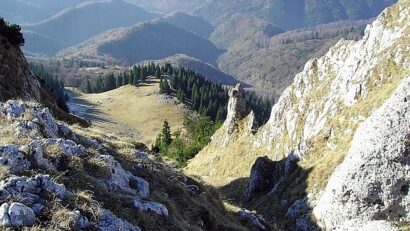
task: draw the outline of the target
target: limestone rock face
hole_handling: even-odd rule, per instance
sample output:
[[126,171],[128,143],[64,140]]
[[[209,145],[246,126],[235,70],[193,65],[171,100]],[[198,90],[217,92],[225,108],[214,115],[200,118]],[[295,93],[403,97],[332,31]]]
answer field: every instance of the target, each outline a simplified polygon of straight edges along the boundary
[[247,108],[245,95],[245,91],[242,87],[241,84],[237,84],[235,87],[229,90],[229,99],[227,113],[227,117],[224,123],[224,125],[227,129],[228,134],[232,134],[234,131],[239,121],[246,117],[248,113]]
[[357,227],[372,220],[387,220],[399,222],[410,222],[410,195],[409,190],[410,180],[410,80],[409,75],[390,98],[366,120],[360,126],[354,136],[351,147],[344,161],[332,175],[324,193],[313,212],[328,230],[333,229],[352,219],[361,220],[355,223]]
[[[404,103],[406,95],[397,92],[410,92],[406,86],[410,72],[410,0],[399,0],[396,4],[382,12],[380,16],[366,28],[363,38],[357,41],[341,40],[322,57],[310,60],[301,72],[295,76],[293,84],[287,88],[272,109],[270,120],[254,134],[243,132],[226,137],[225,126],[217,131],[211,143],[207,146],[188,164],[187,171],[193,174],[202,176],[203,181],[216,186],[229,186],[231,182],[239,178],[248,177],[253,164],[259,157],[266,156],[275,161],[279,161],[289,157],[300,159],[299,167],[305,174],[300,188],[292,189],[302,194],[306,194],[308,208],[302,210],[309,213],[318,201],[318,205],[314,211],[323,227],[330,230],[343,226],[342,222],[348,222],[355,216],[364,224],[386,226],[373,220],[385,220],[389,223],[403,220],[408,223],[409,210],[408,205],[408,160],[404,137],[408,134],[410,116]],[[295,220],[303,222],[300,217],[310,217],[310,214],[296,214]],[[294,204],[296,197],[292,202],[286,203],[284,211]],[[282,198],[272,202],[279,206]],[[287,214],[278,214],[277,221]],[[391,105],[389,115],[386,103]],[[283,186],[280,191],[288,190]],[[216,142],[227,140],[231,142]],[[303,201],[303,197],[296,199]]]

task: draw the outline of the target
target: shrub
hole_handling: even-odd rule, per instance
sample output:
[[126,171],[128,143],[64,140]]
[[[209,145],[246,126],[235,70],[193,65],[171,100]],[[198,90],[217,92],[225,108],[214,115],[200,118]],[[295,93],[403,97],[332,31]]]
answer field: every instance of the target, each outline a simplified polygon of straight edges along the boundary
[[10,24],[2,18],[0,18],[0,34],[6,37],[11,44],[15,46],[23,46],[25,42],[23,35],[21,32],[21,28],[19,25],[15,24]]

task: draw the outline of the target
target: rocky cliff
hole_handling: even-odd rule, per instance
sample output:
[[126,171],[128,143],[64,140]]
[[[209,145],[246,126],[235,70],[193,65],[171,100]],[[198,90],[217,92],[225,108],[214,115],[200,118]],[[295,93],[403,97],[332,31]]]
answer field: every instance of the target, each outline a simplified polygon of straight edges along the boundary
[[[408,212],[408,177],[409,173],[408,150],[409,113],[405,98],[409,91],[407,86],[410,76],[410,22],[410,0],[402,0],[393,6],[387,9],[370,25],[366,28],[364,38],[358,41],[341,40],[322,57],[308,61],[301,73],[297,74],[293,84],[286,89],[272,110],[271,119],[254,134],[246,131],[247,118],[237,123],[238,131],[233,136],[225,132],[228,128],[225,124],[214,136],[211,143],[195,158],[189,164],[186,171],[191,174],[198,175],[210,184],[227,187],[237,185],[238,179],[246,179],[256,158],[266,156],[276,161],[285,160],[299,160],[297,167],[285,174],[281,174],[282,180],[277,180],[271,192],[264,198],[256,198],[252,206],[277,218],[288,216],[293,219],[293,223],[306,228],[307,213],[317,204],[314,213],[321,226],[327,229],[333,229],[350,222],[355,217],[363,222],[374,220],[388,220],[394,222],[409,222]],[[302,207],[308,208],[305,212],[300,213]],[[272,211],[273,206],[279,210]]]
[[79,123],[84,126],[87,126],[87,122],[77,117],[67,113],[58,108],[54,99],[50,97],[40,85],[38,80],[31,72],[24,56],[19,47],[12,45],[7,38],[0,34],[0,101],[5,101],[11,99],[21,99],[27,101],[33,100],[41,103],[49,108],[57,118],[64,120],[70,123]]

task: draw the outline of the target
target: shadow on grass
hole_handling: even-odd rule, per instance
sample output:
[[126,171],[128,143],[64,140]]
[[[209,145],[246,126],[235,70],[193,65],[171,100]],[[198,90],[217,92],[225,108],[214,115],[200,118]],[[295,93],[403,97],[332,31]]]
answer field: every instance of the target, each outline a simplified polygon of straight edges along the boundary
[[68,96],[68,99],[67,104],[71,113],[84,119],[93,122],[100,122],[116,124],[113,121],[109,120],[105,113],[95,107],[98,106],[86,100],[80,98],[80,94],[77,92],[73,91],[69,89],[65,89]]
[[[302,230],[315,231],[320,229],[315,223],[314,219],[309,215],[312,209],[308,203],[306,196],[308,194],[306,190],[308,185],[307,179],[312,169],[303,169],[296,163],[294,168],[287,176],[283,176],[282,180],[278,179],[274,179],[270,182],[274,182],[268,190],[262,191],[254,195],[250,201],[246,201],[244,195],[245,190],[250,180],[250,177],[239,178],[218,189],[222,199],[238,207],[248,209],[246,210],[255,211],[258,215],[262,215],[267,223],[271,226],[273,230]],[[304,224],[302,228],[300,224]]]

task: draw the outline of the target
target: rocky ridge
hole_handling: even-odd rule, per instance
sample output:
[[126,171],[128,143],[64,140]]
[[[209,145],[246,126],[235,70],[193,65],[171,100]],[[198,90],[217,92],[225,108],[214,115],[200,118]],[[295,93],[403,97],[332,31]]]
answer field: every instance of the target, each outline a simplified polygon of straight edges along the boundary
[[[212,230],[226,229],[245,230],[239,221],[239,217],[229,215],[216,197],[202,197],[209,193],[206,188],[163,164],[160,159],[149,153],[144,145],[111,136],[102,135],[93,128],[70,127],[63,122],[55,120],[48,109],[35,102],[10,100],[0,104],[0,227],[7,228],[39,227],[43,229],[62,230],[77,230],[90,229],[107,230],[142,230],[201,229],[208,227]],[[222,224],[219,217],[225,217]]]
[[[310,60],[305,66],[304,70],[296,76],[293,84],[287,88],[272,110],[271,117],[267,124],[261,127],[256,134],[249,133],[245,126],[248,118],[236,123],[238,131],[231,135],[225,131],[229,128],[225,125],[213,136],[212,141],[187,167],[186,172],[202,177],[209,184],[228,187],[235,179],[248,176],[252,164],[257,158],[265,155],[274,160],[299,160],[297,167],[289,173],[281,176],[283,184],[273,188],[267,196],[253,198],[253,204],[259,210],[268,214],[275,206],[275,215],[269,214],[275,219],[280,219],[286,216],[292,220],[292,225],[305,230],[314,228],[309,219],[313,208],[320,225],[326,229],[342,228],[344,224],[352,223],[349,211],[356,210],[361,225],[374,220],[387,220],[387,225],[397,222],[409,222],[408,213],[403,213],[408,205],[408,196],[406,192],[407,179],[401,170],[408,171],[407,150],[405,138],[408,132],[408,106],[404,103],[406,87],[410,77],[410,48],[408,44],[410,32],[410,1],[402,0],[393,6],[387,9],[366,29],[363,39],[356,41],[340,40],[324,57]],[[368,142],[376,144],[375,140],[383,140],[389,134],[400,149],[396,146],[389,152],[385,152],[383,148],[389,148],[387,140],[365,151],[359,148],[359,143],[363,144],[364,131],[371,132]],[[366,172],[379,176],[397,174],[397,178],[391,179],[383,177],[377,180],[364,177]],[[374,122],[376,118],[383,118],[393,126],[386,127]],[[373,222],[367,227],[386,227],[386,222]],[[388,113],[386,104],[400,106],[396,111]],[[383,164],[375,160],[373,156],[392,161]],[[349,187],[343,188],[337,183],[343,181],[349,183]],[[361,165],[352,164],[354,154]],[[290,192],[280,188],[294,188]],[[343,207],[343,203],[350,203],[348,207]],[[368,128],[370,124],[374,124],[374,129]],[[339,197],[344,193],[351,196]],[[397,135],[397,129],[404,132]],[[355,177],[355,181],[346,181]],[[393,127],[400,121],[400,126]]]

